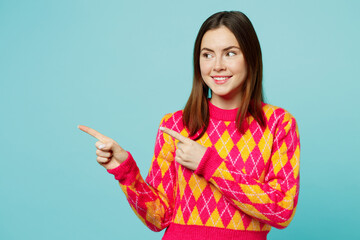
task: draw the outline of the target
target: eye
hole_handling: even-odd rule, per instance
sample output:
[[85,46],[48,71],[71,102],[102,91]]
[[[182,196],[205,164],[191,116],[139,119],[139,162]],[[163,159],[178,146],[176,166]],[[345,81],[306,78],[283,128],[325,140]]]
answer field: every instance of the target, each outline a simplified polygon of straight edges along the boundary
[[230,57],[237,55],[236,54],[235,52],[229,52],[228,51],[227,56],[231,56]]
[[210,59],[212,56],[212,54],[208,53],[204,53],[201,55],[205,58]]

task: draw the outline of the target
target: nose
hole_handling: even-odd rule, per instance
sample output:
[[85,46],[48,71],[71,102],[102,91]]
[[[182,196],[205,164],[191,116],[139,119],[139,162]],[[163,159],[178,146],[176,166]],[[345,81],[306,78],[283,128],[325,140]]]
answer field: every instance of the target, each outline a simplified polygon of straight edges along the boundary
[[220,57],[218,58],[216,58],[215,63],[213,69],[213,70],[218,72],[226,69],[225,65],[222,58]]

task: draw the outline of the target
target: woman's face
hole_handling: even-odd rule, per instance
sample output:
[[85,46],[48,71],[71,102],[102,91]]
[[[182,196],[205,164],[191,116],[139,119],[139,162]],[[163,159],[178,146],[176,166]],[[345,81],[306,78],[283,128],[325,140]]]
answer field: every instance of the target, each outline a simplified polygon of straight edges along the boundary
[[241,101],[241,95],[240,91],[241,85],[247,77],[248,74],[246,61],[235,36],[228,28],[222,26],[219,28],[207,31],[204,35],[200,47],[200,70],[202,78],[207,85],[212,91],[212,102],[227,100],[239,102]]

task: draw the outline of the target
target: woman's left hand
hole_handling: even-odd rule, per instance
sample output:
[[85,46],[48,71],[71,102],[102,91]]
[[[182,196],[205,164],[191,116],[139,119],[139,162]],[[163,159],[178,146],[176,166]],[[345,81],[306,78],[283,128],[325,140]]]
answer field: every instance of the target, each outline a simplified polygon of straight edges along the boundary
[[178,140],[175,160],[180,164],[187,168],[192,170],[196,170],[199,164],[207,149],[207,147],[205,147],[194,141],[189,138],[185,137],[179,133],[164,127],[160,127],[160,130]]

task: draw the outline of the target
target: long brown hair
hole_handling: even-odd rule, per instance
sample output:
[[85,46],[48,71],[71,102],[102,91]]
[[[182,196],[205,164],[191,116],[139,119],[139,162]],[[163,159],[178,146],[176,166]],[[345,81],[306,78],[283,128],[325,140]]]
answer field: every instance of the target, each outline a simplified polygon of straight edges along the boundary
[[261,127],[265,129],[266,123],[262,108],[263,97],[262,82],[262,57],[260,44],[252,24],[246,15],[241,12],[235,11],[226,11],[216,13],[209,17],[202,25],[199,31],[195,42],[194,49],[193,63],[194,67],[193,84],[192,90],[189,98],[183,112],[183,124],[190,132],[189,137],[193,136],[201,129],[201,133],[194,139],[196,140],[201,138],[207,129],[209,124],[209,108],[207,99],[209,88],[204,82],[201,76],[199,60],[200,56],[200,48],[203,36],[208,31],[224,26],[228,28],[235,36],[244,55],[248,68],[249,75],[244,82],[241,89],[242,97],[241,104],[238,111],[236,119],[236,125],[239,132],[243,135],[246,130],[243,123],[247,114],[251,114]]

